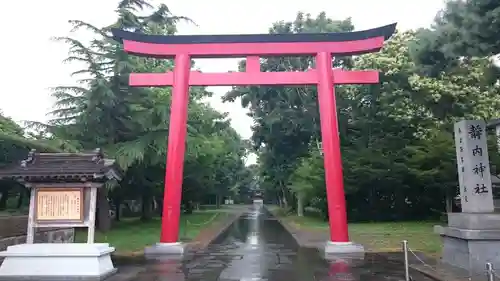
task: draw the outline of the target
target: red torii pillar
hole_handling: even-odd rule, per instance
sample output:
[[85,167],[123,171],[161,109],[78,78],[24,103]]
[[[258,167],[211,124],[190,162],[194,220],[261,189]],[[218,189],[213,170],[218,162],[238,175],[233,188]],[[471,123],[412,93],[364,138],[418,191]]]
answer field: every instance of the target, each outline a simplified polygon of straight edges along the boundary
[[[165,73],[131,73],[129,81],[130,86],[141,87],[173,87],[166,168],[164,200],[160,245],[168,254],[173,251],[162,246],[178,245],[178,239],[186,134],[189,86],[235,86],[258,85],[317,85],[323,148],[330,229],[330,246],[341,246],[339,252],[350,251],[341,247],[350,245],[348,232],[337,116],[334,86],[341,84],[369,84],[378,83],[378,71],[348,71],[332,69],[332,56],[358,55],[378,51],[383,47],[384,41],[394,33],[396,24],[385,26],[365,31],[342,33],[303,34],[214,35],[188,35],[168,36],[139,34],[116,29],[112,30],[113,36],[123,42],[124,50],[132,54],[160,58],[175,58],[174,71]],[[316,56],[316,68],[305,72],[260,72],[260,57],[279,56],[294,56]],[[217,58],[220,57],[247,57],[246,72],[220,73],[202,73],[198,71],[190,71],[191,58]],[[335,248],[330,247],[329,252],[336,252]]]

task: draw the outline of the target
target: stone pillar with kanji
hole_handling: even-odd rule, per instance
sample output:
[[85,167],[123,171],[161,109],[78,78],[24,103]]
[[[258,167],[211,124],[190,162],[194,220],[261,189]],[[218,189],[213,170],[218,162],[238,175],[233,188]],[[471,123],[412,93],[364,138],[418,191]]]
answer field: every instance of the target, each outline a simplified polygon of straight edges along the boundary
[[435,226],[435,232],[441,235],[443,243],[442,261],[450,265],[468,270],[473,276],[482,277],[486,263],[491,262],[495,268],[500,268],[500,214],[494,213],[494,206],[487,141],[488,135],[486,123],[482,120],[463,120],[454,124],[454,130],[457,166],[457,184],[460,193],[461,213],[448,213],[448,226]]
[[494,211],[490,169],[487,145],[486,125],[484,121],[475,121],[465,120],[456,123],[454,127],[455,135],[455,142],[457,159],[458,175],[458,181],[460,189],[461,205],[462,212],[467,213],[485,213]]

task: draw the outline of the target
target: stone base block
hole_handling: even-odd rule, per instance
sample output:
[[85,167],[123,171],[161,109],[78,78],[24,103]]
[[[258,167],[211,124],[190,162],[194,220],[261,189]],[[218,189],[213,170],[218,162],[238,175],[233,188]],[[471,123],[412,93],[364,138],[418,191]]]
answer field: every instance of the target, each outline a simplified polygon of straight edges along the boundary
[[[442,261],[447,264],[466,270],[474,274],[483,275],[485,274],[486,263],[492,263],[494,268],[500,268],[500,230],[464,229],[453,227],[448,227],[436,226],[435,231],[442,236],[443,246]],[[479,226],[483,228],[488,226]]]
[[325,246],[325,258],[329,260],[336,260],[341,259],[346,261],[353,260],[360,260],[364,259],[365,251],[364,246],[350,242],[334,242],[328,241]]
[[181,242],[178,242],[174,243],[158,243],[152,246],[145,248],[144,253],[147,259],[148,258],[152,258],[156,259],[163,256],[168,256],[169,259],[173,257],[174,256],[182,256],[184,253],[184,246]]
[[62,244],[54,243],[42,243],[38,244],[24,244],[9,246],[6,251],[0,252],[0,256],[5,257],[4,261],[0,267],[0,280],[7,280],[11,281],[20,280],[26,281],[30,280],[37,281],[56,281],[60,280],[68,281],[75,280],[84,281],[103,280],[116,272],[111,259],[111,254],[115,249],[107,244],[66,243]]
[[474,230],[500,230],[500,213],[448,213],[448,226],[454,228]]

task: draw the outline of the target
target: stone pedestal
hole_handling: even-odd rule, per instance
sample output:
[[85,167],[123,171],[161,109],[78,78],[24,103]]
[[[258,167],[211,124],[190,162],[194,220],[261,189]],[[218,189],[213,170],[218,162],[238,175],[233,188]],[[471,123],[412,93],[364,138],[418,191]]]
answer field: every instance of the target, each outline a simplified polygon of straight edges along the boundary
[[184,246],[181,242],[177,242],[175,243],[158,243],[152,246],[145,248],[144,253],[146,258],[156,259],[164,257],[168,259],[173,258],[176,256],[182,256],[184,253]]
[[364,259],[365,251],[364,247],[362,245],[351,242],[334,242],[328,241],[325,246],[324,255],[325,253],[325,259],[330,260],[334,260],[341,259],[346,261],[355,260],[360,260]]
[[9,246],[6,251],[0,252],[0,256],[6,257],[0,267],[0,280],[7,280],[11,281],[20,280],[26,281],[30,280],[37,281],[56,281],[60,280],[68,281],[75,280],[84,281],[103,280],[116,272],[111,259],[111,254],[115,249],[107,244],[101,243],[95,244],[79,243],[71,244],[42,243],[40,244],[24,244]]
[[450,213],[448,216],[448,227],[435,226],[435,232],[441,235],[443,242],[443,248],[442,261],[453,266],[461,268],[476,274],[484,274],[486,263],[491,262],[494,268],[500,268],[500,214],[490,213]]

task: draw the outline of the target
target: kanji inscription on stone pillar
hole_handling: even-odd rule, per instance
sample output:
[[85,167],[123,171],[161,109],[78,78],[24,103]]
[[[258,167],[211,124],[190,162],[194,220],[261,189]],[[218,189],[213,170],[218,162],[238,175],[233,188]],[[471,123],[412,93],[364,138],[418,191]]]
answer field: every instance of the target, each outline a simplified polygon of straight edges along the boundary
[[480,120],[464,120],[456,123],[454,127],[459,181],[461,200],[462,212],[475,213],[493,212],[494,208],[488,152],[487,146],[486,125],[484,121]]

